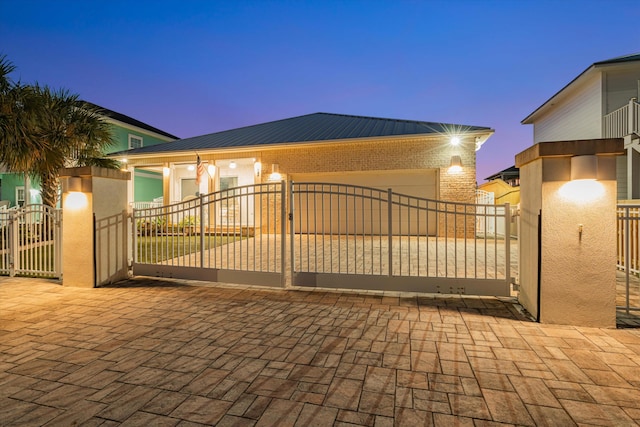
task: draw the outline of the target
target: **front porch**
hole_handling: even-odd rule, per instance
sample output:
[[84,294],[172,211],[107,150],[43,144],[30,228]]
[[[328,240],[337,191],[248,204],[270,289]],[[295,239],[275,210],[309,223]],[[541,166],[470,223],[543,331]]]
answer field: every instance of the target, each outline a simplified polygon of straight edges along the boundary
[[602,128],[602,134],[603,138],[623,138],[626,155],[626,159],[622,158],[618,166],[620,170],[618,173],[618,183],[619,187],[618,198],[631,200],[640,199],[640,105],[637,101],[637,98],[631,98],[627,104],[603,117]]
[[640,133],[640,104],[638,103],[636,98],[631,98],[628,104],[608,114],[603,117],[603,123],[602,134],[603,138],[624,138],[635,133],[636,139]]

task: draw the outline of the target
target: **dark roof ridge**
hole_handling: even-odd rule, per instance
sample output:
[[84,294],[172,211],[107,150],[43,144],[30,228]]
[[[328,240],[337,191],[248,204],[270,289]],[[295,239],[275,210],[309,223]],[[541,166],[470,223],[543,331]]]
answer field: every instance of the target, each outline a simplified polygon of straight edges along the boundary
[[177,140],[179,137],[147,124],[141,121],[121,113],[115,111],[85,100],[80,100],[80,102],[85,104],[93,108],[95,108],[104,113],[104,115],[111,118],[140,128],[149,131]]
[[636,61],[640,60],[640,51],[639,53],[635,53],[624,55],[593,63],[594,66],[611,64],[615,63],[628,62]]
[[418,124],[429,126],[454,126],[467,128],[472,127],[478,128],[484,130],[491,130],[491,128],[487,127],[468,125],[463,125],[451,123],[433,122],[415,120],[386,118],[360,115],[354,115],[339,113],[318,112],[314,113],[310,113],[292,117],[280,119],[264,122],[243,126],[236,128],[228,129],[180,139],[181,141],[214,135],[223,134],[227,132],[232,132],[244,129],[248,129],[265,125],[279,123],[316,115],[321,115],[350,118],[357,118],[370,120],[389,121],[405,123]]
[[[370,116],[360,115],[352,115],[348,114],[334,113],[319,112],[313,114],[321,114],[337,116],[357,118],[386,121],[390,121],[415,124],[432,125],[460,126],[470,126],[468,125],[463,125],[451,123],[438,122],[426,121],[407,119],[403,119],[387,118]],[[483,128],[481,126],[472,126],[476,127]],[[489,127],[485,127],[486,129],[490,129]]]

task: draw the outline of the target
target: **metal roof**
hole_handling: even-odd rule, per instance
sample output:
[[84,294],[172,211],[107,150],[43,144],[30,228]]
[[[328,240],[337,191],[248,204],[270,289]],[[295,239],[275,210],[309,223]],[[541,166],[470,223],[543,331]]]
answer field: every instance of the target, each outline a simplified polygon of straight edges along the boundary
[[149,154],[173,152],[194,151],[202,152],[215,149],[255,147],[278,144],[297,143],[393,136],[412,135],[429,135],[436,134],[453,135],[468,132],[493,132],[493,128],[429,122],[368,117],[326,113],[315,113],[306,115],[238,128],[179,140],[157,145],[138,148],[126,151],[127,155]]
[[159,129],[133,118],[128,116],[84,100],[79,102],[81,102],[91,107],[96,109],[103,115],[110,118],[148,131],[153,132],[172,139],[176,140],[178,137]]
[[500,178],[504,180],[504,177],[519,177],[520,173],[519,172],[519,167],[518,169],[515,165],[494,174],[484,179],[488,181],[494,180],[498,178]]
[[629,62],[636,61],[640,60],[640,53],[635,53],[637,54],[631,54],[618,57],[594,63],[595,66],[602,65],[612,64],[616,63]]

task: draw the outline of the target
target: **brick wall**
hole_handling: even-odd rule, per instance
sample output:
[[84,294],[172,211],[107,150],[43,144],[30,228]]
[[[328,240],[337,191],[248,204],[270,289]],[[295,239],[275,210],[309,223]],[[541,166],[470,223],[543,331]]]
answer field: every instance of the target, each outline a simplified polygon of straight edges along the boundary
[[[303,144],[279,148],[267,147],[263,150],[235,152],[199,153],[203,162],[211,162],[227,159],[254,158],[262,163],[262,172],[258,181],[267,182],[273,164],[278,164],[282,179],[286,180],[289,174],[327,172],[345,172],[379,170],[418,169],[437,169],[437,199],[468,203],[475,203],[476,173],[475,162],[476,162],[474,137],[462,138],[459,146],[452,146],[449,142],[449,137],[443,137],[403,138],[354,142],[340,142],[321,144]],[[474,225],[459,223],[455,228],[455,235],[460,237],[474,233]],[[448,171],[453,154],[461,157],[463,167],[461,172],[453,173]],[[180,162],[180,157],[154,159],[157,162]],[[453,232],[452,225],[448,223],[446,228],[440,225],[440,234]],[[185,156],[185,162],[193,161],[193,155]],[[142,166],[142,161],[138,160],[131,165]]]

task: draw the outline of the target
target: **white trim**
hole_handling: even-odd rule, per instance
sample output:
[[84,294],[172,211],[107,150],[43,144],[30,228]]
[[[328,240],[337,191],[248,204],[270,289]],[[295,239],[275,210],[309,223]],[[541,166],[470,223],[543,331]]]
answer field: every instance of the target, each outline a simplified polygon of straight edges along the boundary
[[142,128],[132,125],[128,124],[118,120],[103,116],[108,123],[119,126],[126,129],[145,134],[152,137],[166,141],[172,141],[176,140],[165,135],[159,134],[155,132]]
[[[142,136],[134,134],[129,133],[128,136],[128,148],[131,149],[138,148],[142,148],[144,145],[144,139]],[[140,145],[138,146],[133,146],[132,143],[132,139],[136,139],[140,141]]]

